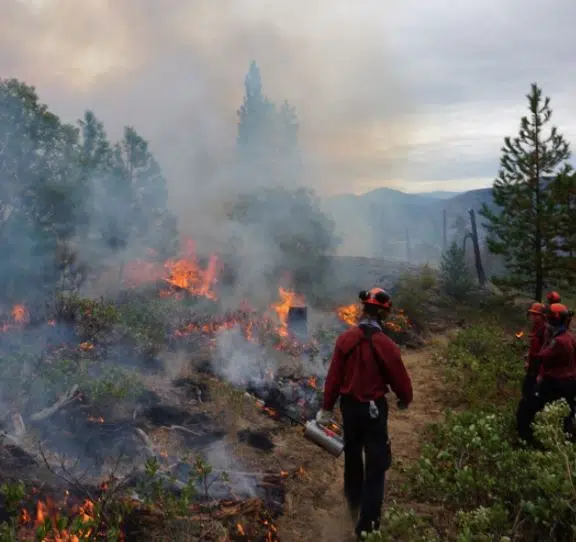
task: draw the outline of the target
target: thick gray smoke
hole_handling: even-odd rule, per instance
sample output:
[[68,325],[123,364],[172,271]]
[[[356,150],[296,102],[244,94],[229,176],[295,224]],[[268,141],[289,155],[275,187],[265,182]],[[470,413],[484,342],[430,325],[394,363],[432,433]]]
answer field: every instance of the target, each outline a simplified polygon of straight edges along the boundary
[[[350,0],[331,2],[324,0],[290,2],[290,7],[251,0],[199,3],[171,0],[160,5],[152,0],[117,2],[73,2],[69,0],[24,0],[3,6],[0,34],[1,50],[11,52],[0,57],[2,73],[17,76],[36,85],[45,101],[68,120],[80,117],[84,109],[91,108],[103,121],[113,139],[119,138],[123,125],[133,125],[149,141],[169,180],[170,197],[185,232],[211,244],[214,223],[227,205],[229,194],[252,184],[252,179],[229,173],[235,149],[236,112],[242,101],[244,76],[252,59],[261,66],[265,93],[279,105],[286,98],[296,109],[301,124],[299,134],[303,157],[303,184],[323,193],[348,191],[351,184],[373,183],[392,162],[385,149],[409,141],[409,125],[400,121],[407,106],[399,69],[390,61],[386,39],[386,24],[391,8],[387,3],[370,2],[360,6]],[[375,134],[374,125],[380,126],[379,134],[388,134],[388,143]],[[281,186],[284,180],[269,178],[268,186]]]

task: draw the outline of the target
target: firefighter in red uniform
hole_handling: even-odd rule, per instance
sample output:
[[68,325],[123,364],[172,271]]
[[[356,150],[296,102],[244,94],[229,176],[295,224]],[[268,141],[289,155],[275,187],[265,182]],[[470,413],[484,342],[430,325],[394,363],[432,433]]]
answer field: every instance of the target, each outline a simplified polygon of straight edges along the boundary
[[540,303],[533,303],[527,312],[532,321],[532,327],[530,335],[530,343],[529,350],[526,356],[526,362],[525,366],[526,370],[522,388],[522,396],[525,397],[529,395],[534,391],[541,366],[538,355],[545,344],[547,339],[547,326],[545,316],[546,306]]
[[547,404],[563,398],[567,401],[571,409],[571,413],[565,420],[565,431],[570,432],[576,404],[576,339],[569,330],[567,326],[572,314],[564,304],[554,303],[547,309],[547,318],[549,329],[548,343],[542,348],[537,357],[542,367],[541,376],[534,392],[521,402],[518,413],[518,431],[520,438],[531,444],[536,444],[531,426],[537,413]]
[[[356,522],[356,534],[359,538],[362,531],[370,532],[379,528],[383,501],[385,474],[391,464],[391,453],[388,435],[388,405],[385,397],[390,387],[397,397],[399,408],[407,408],[413,397],[412,384],[402,360],[399,348],[382,330],[383,322],[389,314],[392,305],[389,294],[381,289],[375,288],[367,292],[360,292],[359,297],[363,305],[363,312],[358,326],[343,333],[338,337],[325,384],[323,406],[317,415],[317,421],[326,424],[332,420],[332,412],[339,396],[342,416],[345,446],[344,489],[350,512]],[[362,458],[365,453],[365,466]]]
[[555,291],[549,291],[551,292],[546,293],[546,301],[548,305],[549,306],[553,304],[557,304],[561,303],[561,297],[559,293]]

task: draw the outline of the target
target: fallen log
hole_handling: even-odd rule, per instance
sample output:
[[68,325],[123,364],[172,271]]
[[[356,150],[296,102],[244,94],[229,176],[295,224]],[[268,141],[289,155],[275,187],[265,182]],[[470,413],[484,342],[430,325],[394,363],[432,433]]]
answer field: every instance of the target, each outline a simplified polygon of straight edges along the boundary
[[44,409],[30,416],[30,421],[36,422],[45,420],[53,415],[57,412],[62,408],[73,402],[77,399],[78,393],[78,385],[75,385],[55,403],[51,406]]

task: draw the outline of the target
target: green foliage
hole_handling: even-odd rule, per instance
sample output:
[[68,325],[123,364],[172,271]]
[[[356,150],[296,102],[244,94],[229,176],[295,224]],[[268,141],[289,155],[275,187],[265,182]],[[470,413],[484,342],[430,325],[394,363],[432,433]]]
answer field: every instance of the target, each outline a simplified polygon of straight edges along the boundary
[[58,285],[67,266],[60,263],[56,257],[59,245],[68,241],[74,233],[74,225],[83,212],[82,185],[78,181],[76,162],[77,151],[76,147],[77,129],[64,124],[41,103],[34,88],[14,79],[0,80],[0,145],[2,149],[0,203],[4,211],[0,220],[3,234],[0,243],[3,258],[0,292],[0,297],[15,302],[42,300]]
[[58,319],[65,321],[74,323],[79,338],[83,341],[95,341],[103,338],[110,333],[119,320],[119,314],[116,308],[113,304],[102,299],[98,300],[94,299],[80,297],[74,294],[70,295],[58,295],[56,303],[56,314]]
[[65,124],[41,102],[34,88],[15,79],[0,80],[0,146],[2,150],[0,204],[5,211],[0,219],[3,234],[0,246],[3,256],[0,298],[12,304],[21,303],[41,305],[56,292],[76,292],[86,279],[89,270],[103,266],[110,251],[115,255],[129,244],[136,250],[155,249],[161,256],[173,252],[177,232],[175,218],[168,212],[166,182],[144,139],[131,127],[126,128],[123,140],[114,146],[108,141],[103,124],[88,110],[77,127]]
[[[569,173],[570,167],[567,162],[570,156],[569,145],[553,125],[545,136],[544,129],[550,121],[552,112],[549,98],[543,98],[541,90],[536,84],[532,84],[530,92],[527,96],[529,104],[529,116],[522,117],[518,136],[514,138],[506,137],[502,151],[499,174],[493,185],[493,197],[498,209],[490,210],[485,204],[480,214],[487,220],[488,242],[490,251],[505,257],[507,276],[498,278],[495,283],[522,291],[531,291],[536,300],[541,301],[544,286],[554,279],[559,268],[558,237],[563,235],[559,225],[555,186]],[[570,220],[570,231],[574,228]]]
[[363,540],[367,542],[439,542],[441,539],[433,526],[425,519],[419,516],[412,510],[404,510],[398,506],[392,505],[385,508],[382,519],[381,530],[364,536]]
[[210,489],[213,483],[219,480],[227,482],[229,478],[225,472],[221,473],[217,476],[212,476],[212,467],[200,456],[196,456],[190,465],[190,476],[177,495],[169,487],[177,481],[174,475],[165,475],[157,458],[149,458],[145,465],[145,476],[138,486],[136,491],[146,504],[153,505],[161,509],[168,518],[186,514],[192,501],[199,498],[208,501],[210,497]]
[[561,236],[556,237],[557,247],[562,256],[557,263],[557,269],[554,278],[558,288],[573,288],[576,284],[576,172],[565,172],[557,177],[552,186],[553,195],[555,202],[555,209],[554,224]]
[[508,404],[516,398],[524,370],[522,359],[526,347],[524,343],[495,324],[478,324],[462,330],[448,346],[445,352],[438,357],[438,361],[443,364],[452,392],[449,399],[457,403],[463,403],[471,407],[488,404],[497,407]]
[[538,415],[535,430],[546,446],[546,451],[533,451],[516,447],[512,444],[513,420],[511,415],[474,410],[460,413],[449,413],[445,422],[435,425],[430,429],[428,442],[423,446],[420,461],[410,471],[410,483],[413,496],[422,501],[439,504],[455,513],[454,518],[458,534],[458,541],[485,541],[509,539],[549,541],[574,539],[573,525],[576,520],[576,494],[571,466],[576,459],[576,451],[562,433],[562,421],[568,410],[564,401],[549,406]]
[[424,265],[416,272],[412,272],[406,273],[400,277],[394,289],[394,305],[402,309],[412,324],[420,328],[425,328],[429,316],[428,311],[430,302],[436,295],[438,282],[437,273],[429,265]]
[[41,398],[43,404],[38,406],[46,406],[76,385],[92,403],[99,403],[104,406],[111,401],[127,400],[134,399],[143,389],[141,381],[137,372],[121,368],[112,364],[104,364],[98,361],[91,361],[86,355],[73,358],[65,358],[54,360],[50,363],[39,363],[35,371],[35,379],[28,384],[20,382],[20,388],[24,387],[31,399]]
[[454,240],[443,255],[440,270],[440,285],[441,293],[447,296],[457,302],[462,303],[470,299],[474,291],[476,284],[473,272],[468,263],[466,257],[465,251]]

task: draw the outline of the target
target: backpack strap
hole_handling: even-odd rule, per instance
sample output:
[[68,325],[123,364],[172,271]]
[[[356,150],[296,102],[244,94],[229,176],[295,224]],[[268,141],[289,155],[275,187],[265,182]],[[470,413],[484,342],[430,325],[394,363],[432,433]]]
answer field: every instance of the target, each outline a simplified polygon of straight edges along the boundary
[[363,337],[358,340],[348,351],[344,353],[343,360],[345,364],[352,354],[360,345],[363,340],[367,339],[370,346],[374,362],[385,385],[389,381],[384,362],[379,356],[373,343],[372,336],[376,333],[380,333],[381,331],[371,326],[360,325],[359,327],[363,332]]

